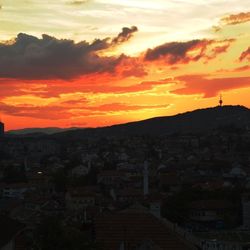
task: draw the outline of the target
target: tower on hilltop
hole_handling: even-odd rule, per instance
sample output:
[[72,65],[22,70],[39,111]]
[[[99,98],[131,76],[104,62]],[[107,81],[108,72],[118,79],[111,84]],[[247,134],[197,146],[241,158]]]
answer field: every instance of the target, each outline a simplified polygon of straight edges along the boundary
[[219,104],[219,105],[221,108],[223,104],[222,95],[220,95]]
[[0,137],[2,137],[3,136],[5,132],[5,128],[4,124],[1,120],[0,118]]

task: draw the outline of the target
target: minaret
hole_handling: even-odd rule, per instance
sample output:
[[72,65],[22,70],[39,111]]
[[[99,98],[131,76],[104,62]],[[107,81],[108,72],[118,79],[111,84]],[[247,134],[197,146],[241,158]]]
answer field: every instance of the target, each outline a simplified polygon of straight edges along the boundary
[[223,104],[222,95],[220,95],[219,105],[221,108]]
[[24,162],[24,167],[26,172],[26,174],[29,170],[28,157],[26,153],[25,155]]
[[88,171],[89,174],[89,170],[90,171],[92,166],[91,162],[91,158],[89,158],[87,167]]
[[143,178],[143,191],[144,197],[148,195],[149,191],[148,177],[149,173],[148,168],[148,163],[146,160],[144,163]]

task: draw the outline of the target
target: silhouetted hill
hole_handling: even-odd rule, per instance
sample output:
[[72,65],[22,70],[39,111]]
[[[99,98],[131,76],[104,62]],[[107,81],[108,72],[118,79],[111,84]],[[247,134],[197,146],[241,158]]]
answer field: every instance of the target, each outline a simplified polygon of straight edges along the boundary
[[52,127],[48,127],[46,128],[28,128],[16,130],[11,130],[7,132],[7,134],[12,135],[22,135],[37,136],[48,135],[62,132],[79,129],[80,128],[64,128]]
[[164,135],[176,133],[197,133],[219,128],[227,127],[244,128],[248,125],[250,125],[250,110],[243,106],[225,106],[221,107],[217,107],[197,110],[172,116],[158,117],[136,122],[131,122],[129,123],[99,128],[92,128],[80,130],[69,131],[55,135],[56,137],[73,139],[88,136],[116,136],[139,135]]

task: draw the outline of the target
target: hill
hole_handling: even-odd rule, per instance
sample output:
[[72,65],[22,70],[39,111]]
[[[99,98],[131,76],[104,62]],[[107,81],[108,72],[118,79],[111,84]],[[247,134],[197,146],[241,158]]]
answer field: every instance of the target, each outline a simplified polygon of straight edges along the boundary
[[49,135],[57,133],[59,133],[67,131],[79,129],[80,128],[64,128],[52,127],[48,127],[46,128],[28,128],[16,130],[11,130],[7,132],[7,134],[12,135],[31,135],[36,136]]
[[216,107],[196,110],[172,116],[158,117],[136,122],[132,122],[124,124],[115,125],[107,127],[96,128],[92,128],[81,130],[77,130],[69,131],[57,134],[56,137],[62,137],[71,139],[89,136],[97,137],[100,136],[118,136],[141,135],[167,135],[177,133],[199,133],[218,128],[232,126],[240,129],[245,128],[250,125],[250,110],[243,106],[225,106],[221,107]]

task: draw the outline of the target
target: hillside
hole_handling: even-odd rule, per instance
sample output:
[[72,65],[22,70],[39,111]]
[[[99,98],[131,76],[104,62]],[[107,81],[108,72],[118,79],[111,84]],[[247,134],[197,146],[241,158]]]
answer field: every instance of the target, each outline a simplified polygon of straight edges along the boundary
[[224,106],[222,107],[218,107],[196,110],[172,116],[158,117],[136,122],[132,122],[124,124],[115,125],[107,127],[69,131],[55,135],[57,137],[78,138],[87,136],[110,136],[147,135],[164,135],[176,133],[197,133],[206,131],[221,127],[234,126],[238,128],[244,128],[248,125],[250,125],[250,110],[243,106]]
[[48,127],[46,128],[28,128],[16,130],[11,130],[7,132],[7,134],[12,135],[32,135],[36,136],[47,135],[64,132],[67,131],[74,130],[78,128],[64,128],[52,127]]

